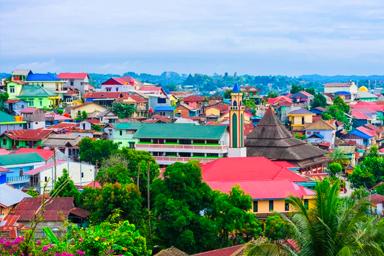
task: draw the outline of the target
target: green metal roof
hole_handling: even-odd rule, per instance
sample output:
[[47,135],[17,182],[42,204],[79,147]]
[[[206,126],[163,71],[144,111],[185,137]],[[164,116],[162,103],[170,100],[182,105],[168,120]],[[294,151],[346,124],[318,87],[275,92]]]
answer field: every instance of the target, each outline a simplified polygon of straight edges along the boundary
[[135,130],[139,129],[142,125],[142,123],[136,122],[121,122],[123,123],[118,123],[114,124],[114,128],[120,130]]
[[134,135],[134,138],[148,138],[171,139],[196,139],[219,140],[223,135],[226,129],[226,126],[207,126],[191,124],[177,124],[173,123],[161,124],[163,123],[158,124],[142,123],[140,128],[138,130]]
[[19,98],[32,97],[48,97],[56,95],[54,94],[51,92],[50,92],[41,86],[39,85],[23,85],[22,89],[19,96],[18,96]]
[[0,123],[7,122],[7,123],[10,122],[15,122],[15,117],[4,112],[0,111]]
[[44,162],[45,160],[38,154],[34,152],[33,153],[17,154],[0,155],[0,166],[15,165],[20,164],[24,164],[40,162]]

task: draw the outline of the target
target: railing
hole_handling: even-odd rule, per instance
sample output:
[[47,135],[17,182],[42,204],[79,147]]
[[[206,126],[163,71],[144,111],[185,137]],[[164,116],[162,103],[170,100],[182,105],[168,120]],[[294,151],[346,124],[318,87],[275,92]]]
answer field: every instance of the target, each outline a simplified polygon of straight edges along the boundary
[[199,146],[191,145],[171,144],[142,144],[138,143],[134,146],[138,149],[158,148],[167,149],[165,148],[180,149],[199,150],[208,150],[206,149],[213,150],[227,150],[227,146],[225,145],[197,145]]
[[154,156],[155,160],[159,162],[187,162],[193,160],[198,161],[203,163],[205,162],[209,162],[214,160],[218,158],[208,158],[190,157],[176,157],[158,156]]
[[29,176],[16,176],[12,177],[8,177],[6,178],[6,182],[10,184],[20,183],[24,183],[29,182],[30,179]]

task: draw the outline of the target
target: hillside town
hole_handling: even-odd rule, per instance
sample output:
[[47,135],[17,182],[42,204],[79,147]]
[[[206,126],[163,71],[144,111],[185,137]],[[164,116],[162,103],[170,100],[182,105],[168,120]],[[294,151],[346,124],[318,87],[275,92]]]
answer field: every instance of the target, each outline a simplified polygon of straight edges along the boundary
[[[290,236],[287,223],[299,212],[303,213],[319,210],[321,200],[355,198],[368,201],[364,213],[374,229],[383,230],[384,198],[384,88],[369,89],[369,85],[357,85],[354,81],[325,83],[321,90],[290,84],[290,92],[283,94],[262,94],[257,86],[236,83],[225,85],[222,94],[209,95],[186,89],[170,91],[160,85],[141,81],[129,76],[111,77],[97,85],[91,83],[89,73],[36,73],[31,70],[14,70],[11,75],[2,80],[0,103],[0,223],[1,243],[13,242],[0,248],[0,252],[5,253],[7,249],[27,251],[40,247],[30,243],[21,249],[17,246],[27,239],[50,239],[41,249],[48,254],[60,248],[59,237],[67,237],[69,222],[79,228],[78,239],[88,241],[88,251],[79,249],[78,255],[106,255],[97,250],[97,240],[111,232],[120,239],[131,240],[116,242],[111,255],[181,255],[222,256],[247,255],[249,244],[262,249],[263,241],[276,242],[292,251],[300,252],[307,244]],[[125,254],[130,246],[140,247],[138,251]],[[299,227],[295,232],[305,232]]]

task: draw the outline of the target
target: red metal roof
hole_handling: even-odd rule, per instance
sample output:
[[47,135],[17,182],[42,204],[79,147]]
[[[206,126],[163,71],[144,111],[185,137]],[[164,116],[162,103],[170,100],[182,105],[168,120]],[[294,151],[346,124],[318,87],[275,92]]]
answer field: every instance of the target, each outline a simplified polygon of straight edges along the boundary
[[52,133],[52,130],[46,130],[42,129],[30,130],[22,129],[24,130],[18,130],[8,131],[4,133],[5,135],[14,140],[36,141],[38,141],[48,137],[49,134]]
[[37,108],[32,107],[28,107],[23,109],[19,112],[24,113],[26,113],[27,114],[35,112],[37,109]]
[[84,188],[101,188],[101,187],[100,183],[96,181],[93,181],[89,183],[85,185],[84,184]]
[[230,256],[237,252],[242,250],[246,245],[242,244],[238,245],[232,246],[229,247],[212,250],[195,254],[192,256]]
[[257,181],[280,180],[287,180],[295,182],[300,182],[307,181],[307,179],[295,173],[264,157],[235,157],[233,158],[221,158],[202,165],[202,174],[204,181],[234,182],[235,183],[241,181]]
[[131,77],[128,76],[124,77],[114,77],[109,79],[102,83],[102,85],[129,85],[133,86],[134,85],[136,81]]
[[64,79],[62,80],[71,79],[84,79],[89,75],[86,73],[59,73],[58,76],[59,79]]
[[104,99],[126,99],[130,98],[137,102],[146,102],[146,100],[145,98],[138,95],[138,94],[126,92],[88,92],[83,95],[83,98]]
[[286,96],[280,96],[273,98],[269,98],[268,100],[268,104],[273,105],[280,104],[278,105],[285,104],[283,105],[288,105],[292,104],[292,99]]

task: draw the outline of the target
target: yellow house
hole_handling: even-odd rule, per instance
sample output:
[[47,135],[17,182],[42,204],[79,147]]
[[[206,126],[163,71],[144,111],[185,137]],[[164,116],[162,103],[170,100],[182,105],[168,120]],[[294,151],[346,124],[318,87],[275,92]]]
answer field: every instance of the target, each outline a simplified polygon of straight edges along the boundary
[[104,107],[92,102],[88,102],[77,106],[72,107],[70,110],[70,114],[72,119],[73,119],[77,118],[84,110],[89,116],[89,114],[97,112],[102,112],[107,111],[107,108]]
[[306,109],[300,108],[301,109],[294,110],[288,113],[288,120],[292,131],[304,131],[305,125],[313,123],[313,116],[315,116],[315,114]]

